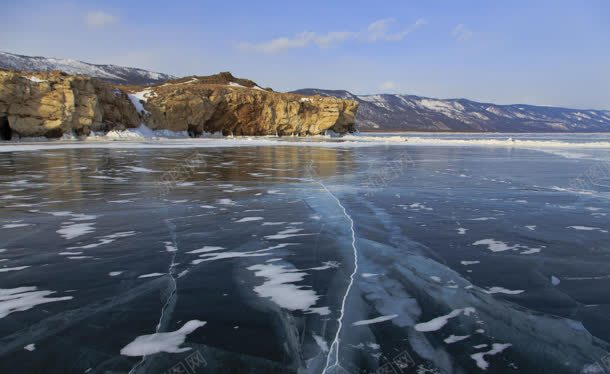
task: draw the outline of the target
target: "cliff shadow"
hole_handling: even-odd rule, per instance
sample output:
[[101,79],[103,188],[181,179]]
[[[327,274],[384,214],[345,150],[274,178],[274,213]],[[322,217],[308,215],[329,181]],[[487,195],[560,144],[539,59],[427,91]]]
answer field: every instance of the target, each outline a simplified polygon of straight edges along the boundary
[[0,140],[11,140],[12,136],[12,130],[9,124],[8,117],[5,115],[0,115]]

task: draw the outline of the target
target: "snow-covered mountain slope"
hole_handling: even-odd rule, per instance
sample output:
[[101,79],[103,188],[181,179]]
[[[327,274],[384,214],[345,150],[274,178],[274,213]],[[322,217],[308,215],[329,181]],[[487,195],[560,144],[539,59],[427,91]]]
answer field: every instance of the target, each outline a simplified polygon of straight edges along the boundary
[[311,89],[303,89],[294,92],[309,95],[333,96],[357,100],[360,104],[356,120],[357,128],[362,131],[479,131],[502,132],[610,132],[610,110],[583,110],[527,105],[499,105],[472,101],[464,99],[437,99],[408,95],[381,94],[377,95],[354,95],[346,91]]
[[170,79],[175,79],[172,75],[148,71],[143,69],[110,65],[100,65],[92,64],[70,59],[61,59],[31,56],[18,55],[0,51],[0,68],[13,70],[32,71],[43,71],[58,70],[69,74],[90,76],[121,84],[132,84],[139,85],[160,83]]

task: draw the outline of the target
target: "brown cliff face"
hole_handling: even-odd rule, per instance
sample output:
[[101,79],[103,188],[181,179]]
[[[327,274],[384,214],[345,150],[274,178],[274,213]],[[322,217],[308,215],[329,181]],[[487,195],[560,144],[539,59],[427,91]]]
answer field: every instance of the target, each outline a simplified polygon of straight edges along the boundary
[[70,76],[59,72],[41,73],[26,73],[10,71],[0,71],[0,117],[5,117],[12,131],[22,136],[35,136],[58,137],[65,133],[74,132],[79,135],[87,135],[92,131],[107,131],[111,129],[121,129],[138,126],[140,120],[124,92],[118,90],[103,82],[81,76]]
[[225,135],[316,135],[330,129],[340,134],[354,130],[355,117],[358,104],[354,101],[318,96],[307,97],[295,94],[276,93],[269,89],[259,88],[253,81],[235,78],[229,72],[207,77],[188,77],[149,87],[115,87],[108,83],[82,76],[72,76],[57,72],[45,73],[31,73],[0,71],[0,119],[7,119],[11,131],[22,136],[37,136],[58,137],[65,133],[73,132],[78,135],[87,135],[92,131],[106,131],[137,127],[142,122],[154,130],[188,131],[193,137],[206,132],[220,132]]
[[196,134],[204,132],[221,132],[225,135],[309,135],[320,134],[329,129],[339,133],[353,131],[357,102],[334,98],[317,96],[309,97],[293,94],[278,93],[259,88],[254,82],[235,79],[228,72],[211,77],[194,77],[182,82],[171,82],[145,90],[143,96],[145,97],[144,108],[150,113],[144,115],[145,122],[153,129],[169,129],[175,131],[190,131]]

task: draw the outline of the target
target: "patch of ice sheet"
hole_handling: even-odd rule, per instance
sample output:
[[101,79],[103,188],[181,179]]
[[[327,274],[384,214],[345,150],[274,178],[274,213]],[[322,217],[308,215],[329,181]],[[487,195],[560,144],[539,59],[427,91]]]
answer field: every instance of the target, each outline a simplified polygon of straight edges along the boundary
[[201,208],[208,209],[216,209],[216,207],[209,205],[200,205]]
[[288,228],[288,229],[281,231],[274,235],[265,236],[265,239],[272,240],[279,240],[288,238],[292,237],[301,236],[315,235],[313,234],[298,234],[305,229],[293,228]]
[[524,226],[528,229],[532,231],[536,230],[536,227],[538,226],[534,225],[526,225],[528,226]]
[[113,272],[109,272],[109,276],[114,277],[119,275],[123,273],[125,271],[111,271]]
[[48,303],[73,299],[73,296],[55,297],[46,297],[55,293],[55,291],[37,290],[37,287],[31,286],[33,287],[21,287],[10,289],[0,289],[0,318],[3,318],[12,313],[19,311],[26,311],[38,305]]
[[443,340],[447,344],[452,344],[466,339],[470,337],[472,335],[457,336],[453,334]]
[[324,339],[324,338],[320,336],[313,333],[312,332],[312,336],[317,345],[319,346],[322,352],[328,352],[329,350],[328,344],[327,343]]
[[165,273],[161,273],[155,272],[156,273],[152,273],[144,274],[137,277],[139,278],[148,278],[161,276],[166,275]]
[[493,217],[481,217],[477,218],[469,219],[471,221],[483,221],[494,220],[497,218]]
[[395,318],[399,316],[397,314],[393,314],[393,315],[382,316],[371,319],[366,320],[362,320],[354,322],[352,325],[357,326],[367,325],[372,324],[384,322]]
[[33,344],[29,344],[25,346],[24,347],[25,350],[30,351],[30,352],[35,350],[36,349],[35,344],[31,343]]
[[64,238],[68,240],[90,233],[96,230],[93,227],[94,223],[83,223],[65,222],[61,224],[64,225],[56,232]]
[[361,276],[365,278],[374,277],[378,275],[379,274],[371,273],[362,273]]
[[1,268],[0,269],[0,273],[5,272],[13,271],[17,271],[25,269],[31,267],[29,266],[19,266],[19,267]]
[[520,294],[524,292],[524,290],[512,290],[501,287],[495,286],[487,289],[485,292],[491,294],[501,293],[502,294],[507,294],[511,295]]
[[458,234],[462,235],[466,234],[466,232],[468,229],[460,227],[456,229],[458,233]]
[[[610,149],[610,142],[588,142],[574,143],[559,141],[535,141],[517,140],[513,141],[490,139],[471,139],[467,140],[426,138],[395,136],[382,137],[359,135],[346,135],[341,138],[341,142],[331,141],[323,142],[293,141],[284,138],[280,139],[272,137],[244,137],[222,138],[206,138],[190,139],[186,132],[175,133],[170,131],[147,131],[153,136],[142,136],[141,127],[137,129],[130,129],[120,132],[110,132],[105,136],[90,136],[86,142],[60,141],[22,144],[18,143],[0,146],[0,152],[43,151],[57,149],[76,149],[91,148],[124,149],[144,148],[155,149],[188,148],[203,148],[257,146],[277,146],[279,142],[284,146],[313,147],[342,148],[367,147],[391,144],[408,146],[417,145],[478,146],[504,146],[536,149],[545,148],[605,148]],[[163,139],[163,142],[151,142],[143,141],[147,138],[160,138],[162,137],[173,138],[179,137],[182,139]],[[130,132],[136,136],[107,136],[119,133],[125,134]],[[118,142],[113,140],[126,140]]]
[[457,317],[462,314],[469,316],[470,314],[475,312],[475,309],[471,307],[465,307],[467,308],[455,309],[449,314],[437,317],[427,322],[419,323],[415,325],[416,331],[425,332],[437,331],[447,324],[450,319]]
[[172,332],[162,332],[146,335],[139,336],[134,340],[121,349],[120,353],[125,356],[143,356],[150,355],[162,352],[171,353],[179,353],[189,351],[191,347],[180,347],[185,341],[187,336],[207,323],[199,320],[190,320],[183,325],[180,329]]
[[509,343],[505,344],[498,343],[494,343],[489,351],[482,352],[476,353],[471,355],[471,358],[475,361],[477,365],[480,369],[485,370],[489,367],[489,363],[485,360],[485,356],[490,355],[495,355],[500,353],[511,346],[513,345]]
[[134,231],[127,231],[125,232],[120,232],[104,236],[99,237],[98,242],[85,245],[81,246],[75,246],[66,248],[70,250],[77,249],[89,249],[112,243],[117,239],[132,236],[138,233]]
[[282,225],[287,223],[286,222],[265,222],[261,225],[266,226]]
[[250,222],[255,221],[259,221],[265,219],[262,217],[245,217],[235,221],[237,223]]
[[490,251],[495,252],[501,252],[511,250],[524,250],[519,254],[530,254],[539,253],[544,247],[544,246],[537,248],[528,247],[523,245],[517,244],[511,246],[506,243],[492,239],[483,239],[472,244],[475,245],[486,245]]
[[598,231],[603,233],[607,233],[608,231],[597,227],[581,226],[569,226],[566,228],[568,228],[581,231]]
[[320,315],[327,315],[331,313],[328,307],[313,307],[318,302],[319,297],[314,290],[308,288],[309,286],[293,284],[303,280],[308,274],[297,269],[291,269],[286,266],[278,265],[274,263],[267,263],[250,266],[248,269],[254,271],[256,276],[266,278],[263,284],[255,287],[254,290],[259,296],[269,299],[281,307],[291,311],[299,310],[311,313],[316,313]]

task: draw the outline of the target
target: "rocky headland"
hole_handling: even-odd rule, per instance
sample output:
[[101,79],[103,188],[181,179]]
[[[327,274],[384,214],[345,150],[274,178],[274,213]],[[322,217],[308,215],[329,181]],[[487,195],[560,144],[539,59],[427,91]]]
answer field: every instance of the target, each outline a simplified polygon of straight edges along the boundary
[[289,93],[279,93],[267,88],[262,88],[252,81],[233,77],[229,72],[206,77],[192,76],[147,86],[120,85],[83,75],[71,75],[57,71],[45,72],[28,72],[8,70],[0,70],[0,136],[4,141],[16,137],[37,137],[58,138],[66,134],[79,136],[138,127],[144,124],[153,130],[183,131],[194,137],[207,133],[221,133],[225,135],[317,135],[329,130],[339,133],[353,132],[358,105],[357,101],[316,95],[311,96]]

